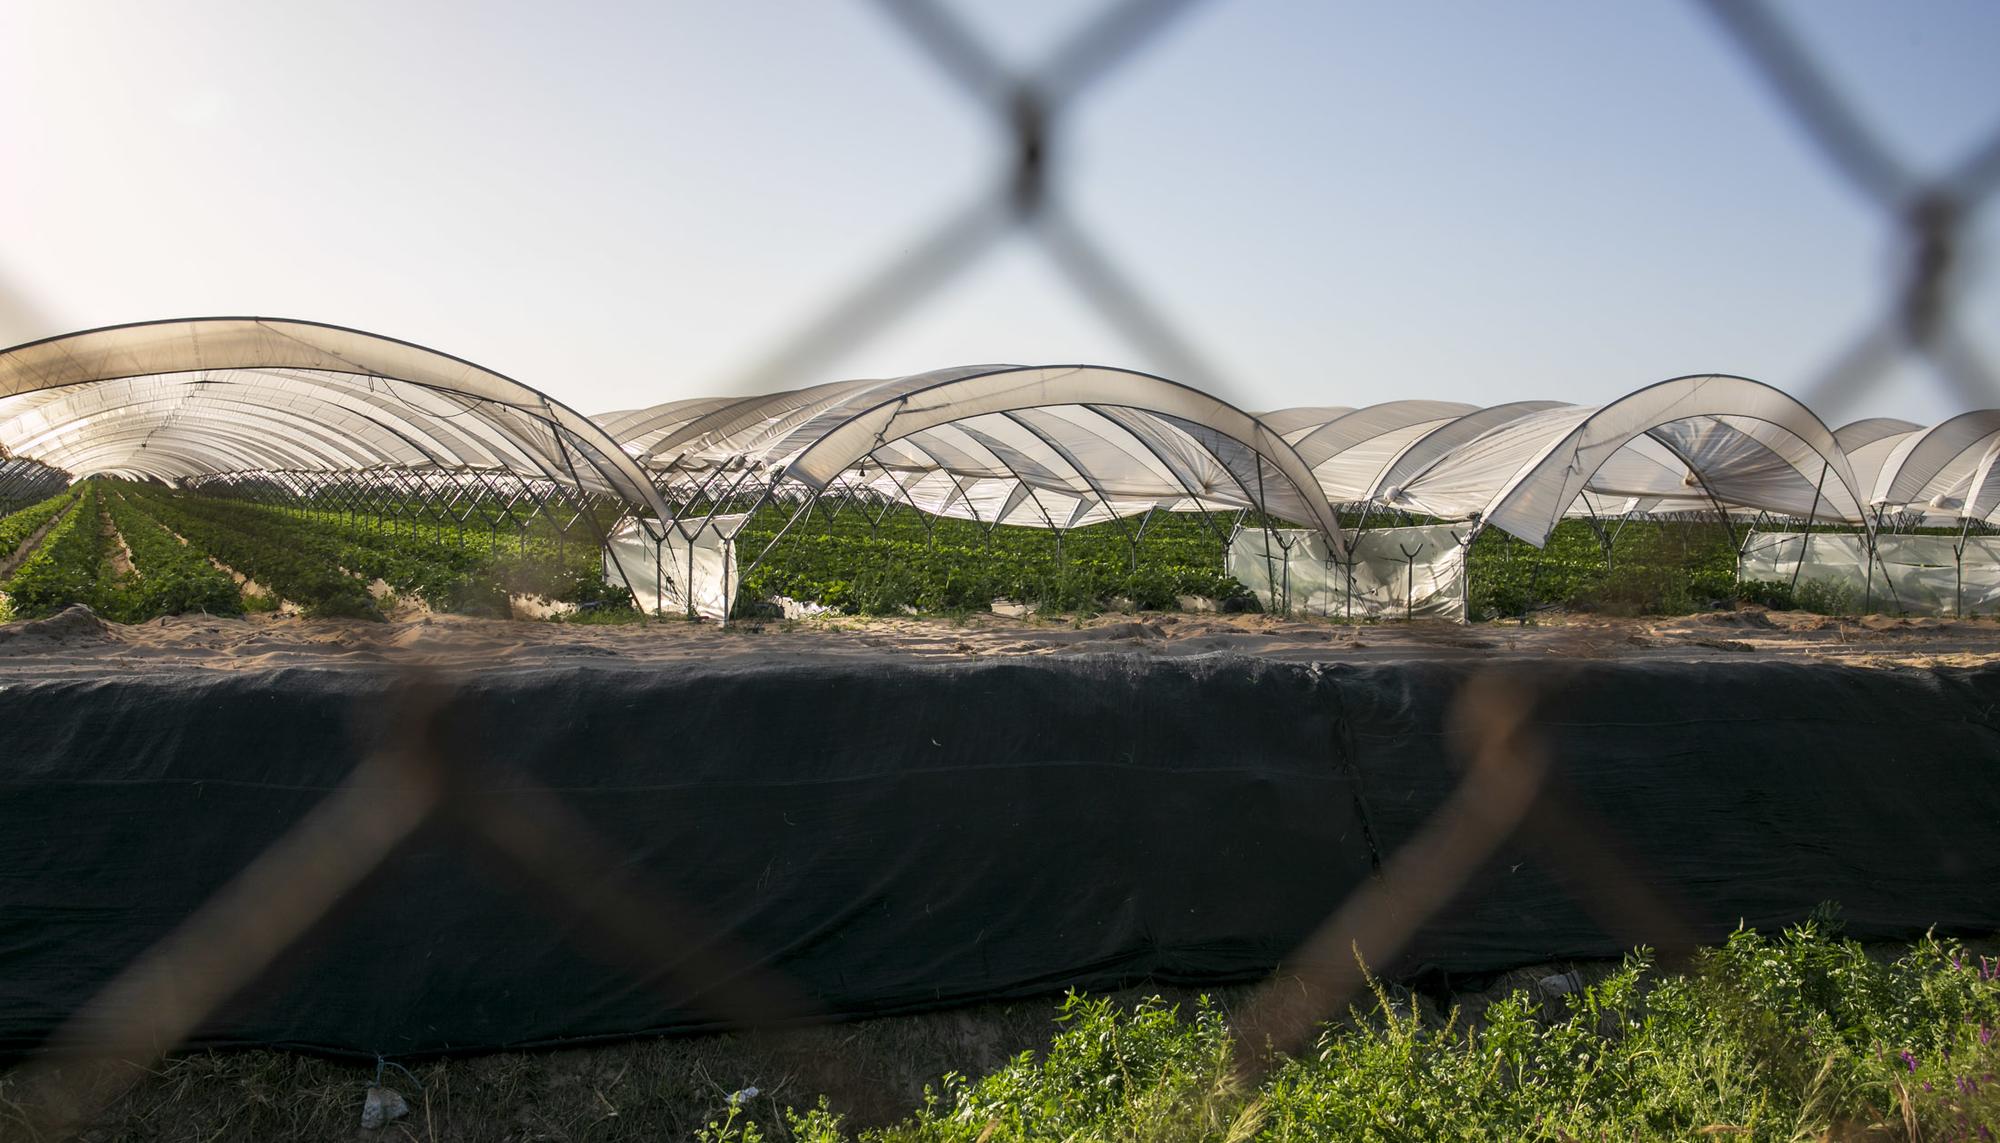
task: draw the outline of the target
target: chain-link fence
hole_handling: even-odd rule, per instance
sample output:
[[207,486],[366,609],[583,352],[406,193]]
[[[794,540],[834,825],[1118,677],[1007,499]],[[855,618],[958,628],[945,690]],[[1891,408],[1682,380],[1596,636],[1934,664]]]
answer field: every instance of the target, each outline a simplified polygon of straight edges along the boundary
[[[507,799],[493,798],[495,759],[472,759],[448,722],[452,672],[418,672],[385,656],[381,668],[402,677],[382,749],[359,763],[349,780],[70,1018],[43,1051],[9,1077],[13,1127],[33,1138],[60,1137],[89,1122],[299,942],[419,830],[436,828],[511,869],[556,925],[629,965],[635,981],[667,981],[703,996],[717,1023],[752,1027],[811,1018],[815,1000],[744,948],[686,943],[685,933],[708,931],[670,886],[637,881],[620,850],[556,793],[515,775]],[[1108,6],[1034,68],[1016,72],[938,0],[880,0],[882,9],[939,74],[1002,126],[1012,157],[1000,177],[898,256],[859,278],[838,304],[808,318],[742,381],[747,392],[793,385],[822,362],[883,327],[1018,233],[1037,241],[1095,311],[1181,381],[1216,385],[1216,369],[1068,208],[1057,188],[1061,129],[1099,84],[1140,56],[1195,5],[1191,0],[1123,0]],[[1627,860],[1606,828],[1555,783],[1535,712],[1562,696],[1564,676],[1476,675],[1456,699],[1455,753],[1467,762],[1462,783],[1434,817],[1283,963],[1278,980],[1237,1014],[1243,1045],[1297,1049],[1317,1023],[1343,1011],[1365,985],[1358,963],[1385,964],[1507,844],[1526,841],[1542,854],[1607,930],[1629,944],[1684,950],[1693,938],[1683,912]],[[1897,274],[1885,282],[1878,319],[1846,340],[1803,396],[1823,411],[1845,407],[1909,353],[1928,360],[1954,400],[1977,407],[1996,403],[1993,368],[1972,345],[1958,291],[1971,220],[2000,186],[2000,131],[1944,172],[1916,172],[1864,125],[1839,86],[1766,5],[1752,0],[1700,0],[1720,38],[1734,46],[1824,158],[1827,178],[1848,183],[1874,203],[1905,251]],[[1246,1051],[1241,1070],[1254,1076],[1270,1057]]]

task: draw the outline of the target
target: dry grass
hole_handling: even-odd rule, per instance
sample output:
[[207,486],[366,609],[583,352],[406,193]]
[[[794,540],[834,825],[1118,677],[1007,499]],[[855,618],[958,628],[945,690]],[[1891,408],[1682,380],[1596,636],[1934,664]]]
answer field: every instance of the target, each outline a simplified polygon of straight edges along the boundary
[[[95,1142],[182,1143],[287,1139],[435,1140],[439,1143],[494,1143],[537,1140],[687,1139],[724,1109],[730,1094],[755,1087],[746,1109],[765,1122],[782,1124],[781,1106],[811,1107],[821,1094],[855,1126],[885,1125],[906,1118],[921,1102],[923,1089],[949,1070],[981,1075],[1026,1050],[1045,1050],[1057,1030],[1058,997],[778,1031],[640,1040],[580,1048],[433,1060],[384,1070],[384,1083],[406,1097],[411,1115],[377,1132],[359,1128],[363,1099],[378,1070],[376,1064],[335,1061],[270,1050],[204,1052],[172,1056],[129,1092],[79,1138]],[[9,1106],[8,1078],[0,1076],[0,1139],[12,1140],[21,1129]],[[1166,992],[1158,987],[1131,992],[1130,997]]]

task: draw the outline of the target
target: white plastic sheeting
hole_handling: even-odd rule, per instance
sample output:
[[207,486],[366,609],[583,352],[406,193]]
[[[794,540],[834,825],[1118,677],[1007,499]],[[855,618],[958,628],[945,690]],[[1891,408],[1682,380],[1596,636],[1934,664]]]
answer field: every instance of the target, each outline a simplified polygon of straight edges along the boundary
[[1738,376],[1702,375],[1662,381],[1599,408],[1559,407],[1533,412],[1498,427],[1447,453],[1425,470],[1409,474],[1398,491],[1401,505],[1448,518],[1477,517],[1530,543],[1540,545],[1586,493],[1694,507],[1709,505],[1804,514],[1819,500],[1827,517],[1861,519],[1861,499],[1850,465],[1835,436],[1811,410],[1779,390]]
[[[1339,512],[1402,512],[1498,528],[1538,545],[1565,515],[1694,510],[1771,514],[1858,525],[2000,521],[2000,410],[1971,411],[1928,428],[1879,417],[1831,430],[1807,407],[1773,387],[1726,374],[1671,378],[1596,408],[1536,400],[1488,407],[1405,398],[1356,408],[1331,404],[1252,414],[1202,391],[1148,374],[1095,366],[972,365],[897,378],[832,382],[780,393],[688,399],[591,418],[498,373],[411,343],[331,325],[267,318],[207,318],[107,327],[0,350],[0,456],[79,476],[104,473],[179,482],[244,473],[385,472],[463,477],[505,472],[617,498],[632,506],[639,531],[675,534],[678,516],[740,511],[761,497],[860,493],[943,516],[1062,530],[1153,511],[1245,509],[1317,531],[1331,557],[1347,557]],[[1907,550],[1912,570],[1939,566],[1922,544]]]
[[2000,614],[2000,537],[1877,534],[1872,559],[1867,535],[1851,533],[1751,532],[1739,559],[1739,579],[1829,585],[1844,592],[1852,609],[1889,613],[1948,616]]
[[[1062,529],[1157,509],[1247,508],[1324,531],[1337,549],[1344,539],[1330,519],[1332,506],[1375,507],[1495,526],[1538,545],[1564,516],[1589,511],[1757,511],[1860,523],[1870,508],[1840,438],[1801,403],[1763,383],[1725,375],[1676,377],[1596,408],[1533,400],[1484,408],[1449,402],[1401,399],[1364,407],[1314,406],[1250,415],[1199,392],[1147,375],[1096,367],[979,366],[884,380],[841,382],[757,397],[693,399],[604,416],[605,427],[663,484],[695,499],[716,489],[788,478],[813,491],[869,493],[940,515]],[[1870,444],[1901,423],[1870,424],[1852,436]],[[1965,461],[1963,484],[1993,470]],[[1894,444],[1876,447],[1871,476]]]
[[606,415],[602,422],[632,456],[674,493],[697,499],[750,481],[787,479],[811,491],[866,491],[934,513],[976,520],[1064,529],[1154,510],[1253,508],[1320,529],[1341,545],[1337,514],[1311,469],[1276,427],[1200,390],[1138,372],[1091,366],[974,366],[891,379],[841,382],[738,400],[698,399]]
[[608,535],[603,572],[608,583],[629,585],[642,611],[663,616],[695,616],[718,621],[727,619],[738,583],[734,537],[747,518],[744,514],[714,516],[702,526],[670,531],[664,539],[655,539],[638,519],[626,518]]
[[198,475],[261,470],[353,471],[380,467],[497,470],[557,481],[658,511],[665,507],[645,474],[599,424],[542,393],[470,362],[409,343],[337,326],[269,318],[204,318],[107,327],[0,350],[0,447],[80,476],[102,473],[174,481]]
[[1227,571],[1254,594],[1268,611],[1359,619],[1422,617],[1464,622],[1468,616],[1466,528],[1443,525],[1374,529],[1352,537],[1344,560],[1313,530],[1241,528],[1230,538],[1226,559]]

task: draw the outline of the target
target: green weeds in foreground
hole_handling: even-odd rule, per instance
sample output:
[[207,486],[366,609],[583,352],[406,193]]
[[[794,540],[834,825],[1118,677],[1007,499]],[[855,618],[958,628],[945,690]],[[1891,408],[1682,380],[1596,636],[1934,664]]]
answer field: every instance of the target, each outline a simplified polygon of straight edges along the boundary
[[1489,1007],[1477,1029],[1402,1014],[1382,989],[1297,1059],[1283,1060],[1263,1083],[1247,1091],[1232,1081],[1237,1053],[1223,1013],[1205,999],[1186,1012],[1153,1000],[1128,1009],[1072,995],[1059,1016],[1063,1029],[1045,1055],[1025,1053],[981,1079],[948,1074],[910,1119],[892,1127],[853,1134],[825,1103],[763,1125],[732,1103],[697,1136],[713,1143],[775,1139],[893,1143],[993,1143],[1033,1139],[1227,1140],[1744,1139],[1992,1139],[2000,1126],[2000,962],[1974,957],[1950,942],[1928,940],[1887,964],[1809,923],[1772,940],[1747,931],[1700,955],[1686,972],[1661,973],[1642,952],[1605,979],[1549,1008],[1520,992]]
[[[1236,1086],[1228,1013],[1251,996],[1248,986],[1224,985],[1207,1002],[1178,990],[1179,1005],[1139,995],[997,1002],[973,1008],[750,1033],[657,1037],[570,1049],[408,1061],[385,1080],[407,1097],[411,1113],[379,1136],[457,1141],[683,1139],[898,1143],[1040,1140],[1981,1140],[2000,1133],[1996,1087],[2000,965],[1944,940],[1865,951],[1815,924],[1772,937],[1743,933],[1672,971],[1641,958],[1584,972],[1596,985],[1561,999],[1468,992],[1459,998],[1475,1019],[1447,1022],[1425,999],[1415,1020],[1379,993],[1253,1087]],[[162,1062],[80,1136],[86,1140],[155,1141],[356,1138],[362,1095],[378,1068],[271,1049],[182,1053]],[[14,1076],[0,1072],[0,1140],[22,1136],[24,1105]]]

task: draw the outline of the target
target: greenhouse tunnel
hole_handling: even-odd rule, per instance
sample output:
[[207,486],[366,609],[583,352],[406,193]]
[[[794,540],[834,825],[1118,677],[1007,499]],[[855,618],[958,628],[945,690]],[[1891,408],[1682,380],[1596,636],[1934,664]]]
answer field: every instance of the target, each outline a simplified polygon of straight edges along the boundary
[[[1792,579],[1810,562],[1814,530],[1847,529],[1859,558],[1811,573],[1854,577],[1872,593],[1881,532],[1959,528],[1960,542],[1900,549],[1924,568],[1986,559],[1977,540],[2000,509],[2000,410],[1971,411],[1930,427],[1879,417],[1832,429],[1798,400],[1753,379],[1715,374],[1671,378],[1594,408],[1539,399],[1485,406],[1421,399],[1250,412],[1197,389],[1145,373],[1101,366],[970,365],[895,378],[828,382],[777,393],[694,397],[589,418],[547,393],[459,358],[398,339],[310,321],[223,316],[114,326],[38,341],[0,352],[0,507],[18,507],[94,474],[154,481],[197,492],[324,498],[332,488],[450,503],[507,486],[506,497],[574,500],[605,552],[604,578],[629,590],[642,610],[728,617],[751,574],[817,506],[852,502],[993,528],[1026,527],[1049,533],[1059,557],[1065,535],[1099,524],[1116,525],[1134,549],[1157,513],[1197,515],[1224,545],[1220,562],[1233,569],[1262,563],[1255,592],[1290,611],[1279,585],[1301,577],[1376,614],[1415,613],[1414,586],[1392,599],[1398,560],[1413,584],[1419,543],[1438,598],[1462,600],[1430,613],[1464,619],[1463,549],[1491,529],[1540,547],[1564,519],[1616,520],[1704,515],[1758,536],[1759,550],[1797,550]],[[742,532],[761,511],[782,518],[775,528]]]

